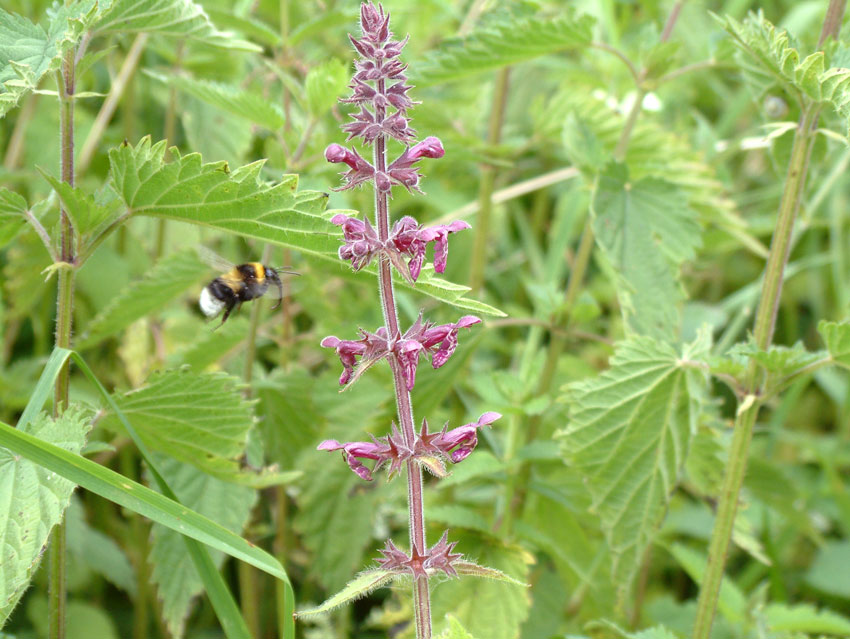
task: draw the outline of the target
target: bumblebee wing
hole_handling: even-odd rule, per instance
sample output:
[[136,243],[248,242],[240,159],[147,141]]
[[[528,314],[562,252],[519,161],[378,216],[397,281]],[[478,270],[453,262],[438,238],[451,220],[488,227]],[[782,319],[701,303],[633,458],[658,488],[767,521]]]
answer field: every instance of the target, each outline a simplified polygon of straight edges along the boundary
[[196,251],[200,260],[215,270],[219,273],[225,273],[231,271],[235,266],[234,264],[204,246],[197,246]]

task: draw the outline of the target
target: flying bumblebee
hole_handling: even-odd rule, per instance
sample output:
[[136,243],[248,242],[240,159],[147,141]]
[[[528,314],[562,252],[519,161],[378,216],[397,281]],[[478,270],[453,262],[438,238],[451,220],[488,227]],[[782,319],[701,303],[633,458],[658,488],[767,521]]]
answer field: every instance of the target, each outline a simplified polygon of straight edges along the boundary
[[252,262],[236,265],[208,250],[199,247],[198,251],[203,261],[223,273],[211,281],[201,292],[199,302],[200,309],[208,318],[212,319],[224,311],[219,327],[225,323],[233,310],[239,308],[243,302],[253,300],[268,294],[271,298],[280,300],[283,296],[283,289],[280,274],[299,275],[292,271],[270,267],[258,262]]

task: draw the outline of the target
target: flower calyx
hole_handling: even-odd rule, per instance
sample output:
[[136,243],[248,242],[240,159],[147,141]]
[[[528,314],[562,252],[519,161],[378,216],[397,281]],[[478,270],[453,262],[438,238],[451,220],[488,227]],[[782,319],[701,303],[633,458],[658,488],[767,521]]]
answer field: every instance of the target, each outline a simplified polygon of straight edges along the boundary
[[395,545],[391,540],[387,540],[384,548],[378,551],[384,556],[377,560],[381,568],[388,571],[400,573],[409,573],[415,578],[427,578],[430,574],[439,570],[452,577],[457,577],[457,572],[452,564],[462,558],[462,554],[452,552],[457,542],[448,542],[448,531],[445,531],[438,542],[429,548],[427,552],[422,553],[415,544],[409,556]]

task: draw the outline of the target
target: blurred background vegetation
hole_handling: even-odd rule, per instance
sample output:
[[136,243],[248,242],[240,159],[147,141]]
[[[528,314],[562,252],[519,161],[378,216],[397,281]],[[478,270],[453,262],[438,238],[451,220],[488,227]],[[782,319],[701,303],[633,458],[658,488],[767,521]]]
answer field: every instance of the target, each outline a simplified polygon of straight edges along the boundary
[[[594,17],[594,43],[496,68],[453,68],[447,39],[511,27],[533,17],[562,17],[565,3],[434,0],[389,0],[394,32],[411,36],[404,55],[419,104],[412,112],[418,136],[440,136],[447,155],[423,165],[425,197],[395,191],[392,215],[414,215],[422,224],[466,218],[475,228],[452,237],[446,280],[474,286],[470,295],[506,313],[461,336],[459,351],[441,371],[421,370],[413,393],[416,414],[433,424],[470,422],[487,409],[505,414],[449,480],[427,482],[426,516],[432,541],[449,527],[461,552],[531,584],[530,589],[472,579],[435,586],[435,620],[451,611],[478,638],[621,637],[612,627],[585,628],[601,616],[633,629],[663,623],[681,637],[689,636],[696,593],[695,568],[705,551],[735,396],[718,383],[685,474],[626,601],[611,578],[599,524],[579,474],[563,461],[554,433],[568,422],[562,387],[603,370],[625,330],[610,265],[593,257],[565,317],[565,292],[588,211],[594,164],[613,151],[636,93],[634,76],[612,48],[659,80],[646,97],[624,159],[633,175],[662,173],[685,184],[702,229],[702,247],[680,269],[684,291],[680,341],[692,341],[703,323],[710,324],[719,353],[746,335],[783,184],[797,107],[780,89],[761,94],[744,80],[728,37],[710,12],[740,18],[755,9],[814,49],[826,2],[685,2],[668,43],[658,45],[672,2],[573,2],[569,8]],[[377,365],[348,392],[338,393],[338,361],[317,344],[327,334],[353,339],[357,326],[373,331],[382,321],[373,277],[350,273],[347,265],[177,222],[133,218],[97,249],[77,275],[73,342],[105,385],[117,395],[146,386],[156,371],[224,372],[248,383],[254,426],[245,451],[251,465],[274,464],[304,473],[290,484],[259,489],[224,482],[188,465],[173,469],[189,505],[279,556],[294,582],[299,607],[319,603],[372,561],[386,537],[404,540],[407,515],[402,482],[363,484],[341,461],[314,450],[321,439],[355,440],[386,433],[395,412],[389,371]],[[344,141],[339,128],[350,108],[336,103],[345,93],[353,55],[346,35],[357,22],[356,2],[200,1],[215,25],[259,46],[260,52],[241,51],[154,33],[106,35],[93,42],[78,74],[76,107],[77,187],[94,194],[107,181],[110,148],[148,136],[234,168],[263,158],[262,179],[299,174],[299,189],[330,192],[329,209],[372,210],[370,190],[336,192],[339,169],[321,157],[326,144]],[[761,415],[746,483],[745,504],[728,570],[732,581],[714,637],[792,637],[831,633],[842,624],[786,628],[764,623],[770,604],[823,604],[850,617],[850,389],[846,372],[829,369],[797,381]],[[69,637],[222,637],[202,589],[184,550],[141,518],[80,490],[69,508]],[[817,320],[845,318],[849,311],[847,141],[824,135],[816,143],[777,324],[776,344],[818,347]],[[57,278],[44,281],[50,258],[29,228],[8,236],[0,252],[0,419],[13,424],[25,406],[53,344]],[[57,198],[39,171],[59,176],[59,112],[55,95],[31,93],[0,122],[1,184],[25,197],[48,229],[58,222]],[[216,273],[188,255],[199,244],[237,263],[256,260],[297,270],[280,310],[256,301],[214,332],[197,311],[198,292]],[[403,590],[381,590],[332,616],[300,624],[300,637],[411,637],[409,596]],[[97,415],[89,456],[132,478],[146,478],[132,443],[112,422],[86,378],[73,375],[71,396]],[[223,567],[258,638],[277,636],[272,578],[231,561]],[[19,639],[44,636],[46,600],[43,570],[2,632]],[[424,310],[434,322],[454,321],[464,312],[405,289],[398,294],[404,325]],[[481,198],[494,200],[486,231],[483,282],[471,274]],[[51,4],[40,0],[3,0],[2,9],[42,22]],[[123,90],[107,122],[102,105],[121,82]],[[823,125],[845,136],[847,126],[825,113]],[[557,338],[563,348],[547,369],[547,350]]]

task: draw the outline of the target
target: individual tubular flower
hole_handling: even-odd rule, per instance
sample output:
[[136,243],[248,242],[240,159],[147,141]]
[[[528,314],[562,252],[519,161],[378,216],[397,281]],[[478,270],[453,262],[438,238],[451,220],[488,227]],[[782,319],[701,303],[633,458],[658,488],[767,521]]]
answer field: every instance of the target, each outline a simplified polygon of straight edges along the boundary
[[376,254],[381,251],[383,246],[374,228],[367,219],[361,220],[341,214],[337,214],[330,220],[334,224],[343,228],[344,243],[338,251],[340,259],[350,261],[354,270],[359,270],[368,265]]
[[425,259],[425,254],[428,243],[435,242],[434,261],[434,268],[437,273],[443,273],[446,267],[448,251],[448,234],[471,228],[465,221],[458,220],[446,225],[439,225],[428,227],[421,227],[413,217],[405,216],[395,223],[389,239],[400,253],[409,256],[408,267],[408,274],[402,271],[403,275],[409,275],[408,279],[413,282],[417,280]]
[[[321,342],[321,346],[335,349],[343,365],[343,371],[338,382],[343,386],[357,379],[363,371],[379,360],[387,356],[388,350],[388,342],[385,327],[380,327],[375,334],[359,329],[362,336],[361,340],[341,340],[335,336],[325,337]],[[357,356],[361,358],[357,370],[354,369],[358,364]]]
[[423,157],[438,159],[444,156],[445,152],[440,140],[434,136],[430,136],[412,147],[408,148],[395,160],[389,165],[387,172],[392,182],[405,187],[410,191],[422,192],[418,187],[419,179],[419,168],[412,165]]
[[449,430],[447,423],[442,430],[434,433],[429,432],[427,421],[423,420],[422,427],[414,448],[414,457],[437,455],[450,460],[454,463],[458,463],[467,457],[478,444],[477,433],[478,429],[491,424],[502,417],[501,413],[493,412],[485,412],[477,421]]
[[338,144],[330,144],[325,151],[325,156],[326,160],[332,163],[346,163],[351,168],[342,174],[344,185],[336,190],[345,190],[350,189],[374,178],[375,174],[374,167],[354,150],[348,149]]
[[[405,461],[413,456],[413,451],[404,443],[404,439],[397,425],[393,422],[390,435],[379,438],[372,437],[372,442],[353,442],[341,443],[336,440],[325,440],[316,449],[330,451],[342,450],[345,459],[351,470],[363,479],[370,482],[373,478],[371,474],[388,463],[389,467],[388,471],[391,478],[400,472]],[[377,461],[371,470],[362,463],[361,459]]]
[[421,315],[417,320],[395,345],[394,351],[403,371],[408,390],[412,390],[415,383],[416,370],[420,356],[430,354],[433,368],[438,368],[445,364],[457,347],[457,335],[459,330],[481,322],[480,318],[470,315],[462,317],[455,323],[437,325],[423,321]]

